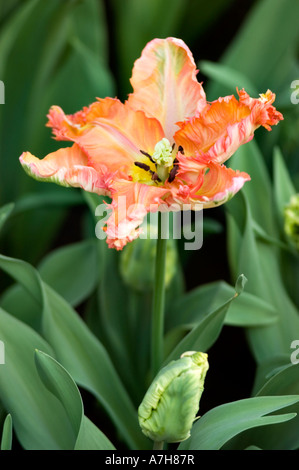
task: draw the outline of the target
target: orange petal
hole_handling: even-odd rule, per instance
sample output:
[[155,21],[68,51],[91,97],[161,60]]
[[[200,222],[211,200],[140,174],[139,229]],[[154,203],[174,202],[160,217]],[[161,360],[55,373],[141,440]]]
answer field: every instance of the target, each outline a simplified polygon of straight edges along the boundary
[[112,199],[111,209],[112,213],[107,222],[107,226],[105,230],[109,247],[121,250],[128,242],[137,238],[142,232],[141,225],[147,213],[151,211],[156,211],[159,205],[163,204],[162,198],[170,191],[162,187],[152,186],[139,183],[135,183],[124,180],[113,181],[111,189]]
[[196,78],[197,71],[195,63],[191,53],[186,45],[182,40],[174,38],[168,38],[166,39],[155,39],[148,44],[143,51],[141,57],[135,62],[132,75],[131,82],[134,92],[129,97],[129,102],[132,107],[137,110],[143,110],[146,114],[154,117],[158,119],[162,125],[167,138],[172,142],[174,133],[177,129],[176,122],[192,117],[206,106],[206,101],[205,94],[201,85]]
[[224,98],[220,98],[205,108],[201,115],[186,122],[179,123],[181,128],[175,135],[175,140],[177,144],[182,146],[186,155],[205,155],[211,160],[222,163],[228,159],[241,145],[246,143],[253,138],[255,130],[262,125],[269,129],[271,125],[277,124],[282,117],[281,113],[277,112],[272,105],[274,99],[272,94],[259,99],[252,99],[243,91],[239,93],[240,97],[239,101],[232,95]]
[[110,108],[113,107],[118,100],[110,98],[105,99],[99,99],[95,102],[79,111],[74,114],[66,115],[62,109],[58,106],[52,106],[48,114],[48,121],[46,125],[47,127],[51,127],[56,140],[74,140],[86,130],[88,124],[92,124],[97,117],[108,117],[110,113]]
[[208,208],[221,205],[231,199],[243,186],[245,182],[250,180],[250,177],[247,173],[233,170],[217,163],[210,162],[206,169],[201,171],[198,178],[198,183],[193,185],[190,189],[190,199],[194,199],[203,204],[203,208]]
[[110,172],[117,172],[127,174],[127,176],[135,161],[139,160],[142,155],[140,151],[144,151],[151,154],[155,146],[164,136],[162,128],[159,122],[154,118],[147,117],[143,111],[134,111],[127,103],[123,104],[118,100],[107,99],[103,100],[106,105],[106,114],[95,118],[92,123],[88,125],[88,129],[76,138],[75,140],[88,155],[90,165],[99,170],[105,168]]
[[45,158],[41,160],[34,156],[29,152],[24,152],[20,158],[20,162],[27,173],[35,179],[58,184],[64,186],[80,187],[87,191],[96,193],[100,195],[108,194],[107,189],[107,185],[102,175],[97,172],[94,168],[88,166],[88,159],[86,154],[75,144],[71,147],[59,149],[58,151],[48,154]]

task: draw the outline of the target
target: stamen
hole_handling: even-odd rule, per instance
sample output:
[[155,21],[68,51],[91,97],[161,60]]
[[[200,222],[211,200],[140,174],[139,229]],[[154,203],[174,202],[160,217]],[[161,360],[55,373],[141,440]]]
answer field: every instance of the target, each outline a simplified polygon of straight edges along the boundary
[[161,180],[156,172],[152,171],[149,166],[141,162],[137,162],[139,161],[135,162],[134,161],[135,166],[136,166],[148,172],[152,175],[151,179],[154,181],[161,182]]
[[150,154],[142,150],[140,150],[140,154],[141,153],[145,156],[149,158],[152,163],[156,163],[155,162],[152,158]]
[[180,153],[184,155],[184,150],[182,146],[180,145],[178,148],[178,150]]
[[177,164],[175,164],[169,174],[168,181],[169,183],[173,182],[175,178],[178,171],[179,167]]
[[141,162],[137,162],[139,161],[135,162],[134,161],[135,166],[136,166],[146,171],[150,171],[150,167],[147,165]]

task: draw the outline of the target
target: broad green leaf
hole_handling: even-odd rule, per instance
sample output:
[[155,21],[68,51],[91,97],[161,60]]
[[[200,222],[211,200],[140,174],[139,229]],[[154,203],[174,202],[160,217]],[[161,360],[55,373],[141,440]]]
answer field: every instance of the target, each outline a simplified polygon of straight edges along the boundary
[[[290,57],[295,56],[296,46],[298,39],[298,28],[297,19],[299,15],[299,3],[295,0],[264,0],[256,2],[254,7],[246,17],[244,22],[228,48],[226,48],[224,55],[221,60],[221,63],[233,68],[248,77],[256,87],[260,93],[265,92],[269,88],[275,91],[284,84],[289,86],[288,75],[290,68]],[[212,86],[212,96],[221,96],[222,89],[217,86]]]
[[297,279],[299,274],[299,254],[286,234],[284,228],[285,223],[284,218],[284,211],[292,196],[296,194],[296,190],[288,170],[282,154],[279,148],[276,148],[274,152],[273,171],[274,175],[273,180],[273,195],[278,223],[281,233],[282,243],[285,243],[287,249],[280,252],[281,262],[281,270],[284,281],[289,294],[296,305],[299,305],[299,296]]
[[[49,285],[58,293],[64,297],[71,305],[76,306],[90,295],[99,281],[99,277],[100,269],[98,265],[100,261],[97,256],[97,240],[92,239],[73,244],[57,249],[49,254],[39,265],[38,269],[43,280]],[[80,267],[80,269],[74,269],[75,265]]]
[[73,431],[73,437],[75,442],[80,428],[83,411],[83,405],[79,391],[73,380],[66,370],[54,359],[47,354],[39,350],[35,350],[35,364],[39,375],[44,385],[59,401],[62,405],[70,422],[70,425]]
[[115,448],[103,433],[85,416],[83,416],[79,433],[75,446],[75,450],[114,450]]
[[219,63],[215,63],[207,61],[199,61],[199,67],[202,73],[212,80],[219,83],[228,89],[228,94],[236,94],[236,89],[237,87],[240,91],[243,87],[246,91],[246,92],[253,96],[258,96],[258,93],[255,87],[248,78],[237,70],[232,69],[232,68]]
[[5,364],[0,367],[0,398],[6,410],[12,417],[17,438],[24,449],[40,450],[71,449],[73,440],[71,429],[63,407],[44,387],[37,373],[34,362],[34,352],[36,348],[41,349],[49,354],[53,354],[51,347],[34,330],[0,309],[0,336],[5,346]]
[[[299,448],[299,437],[297,431],[299,423],[299,405],[296,403],[290,407],[290,412],[295,412],[297,415],[288,425],[276,426],[272,429],[270,433],[266,435],[260,432],[255,435],[257,444],[265,449],[270,448],[274,448],[279,450],[283,449],[287,450]],[[263,386],[257,394],[257,396],[265,396],[272,395],[276,396],[281,395],[295,395],[299,393],[299,364],[289,364],[286,366],[281,368],[269,378],[268,382]]]
[[90,331],[85,324],[66,302],[48,286],[44,284],[45,293],[49,304],[48,311],[44,311],[43,326],[44,335],[53,348],[58,360],[69,372],[77,383],[88,390],[96,396],[109,414],[125,440],[132,446],[140,446],[144,441],[137,426],[137,414],[122,384],[106,351],[100,342]]
[[248,335],[252,344],[258,362],[261,362],[267,358],[272,357],[278,354],[283,354],[289,352],[289,346],[293,338],[293,332],[299,330],[299,317],[298,312],[288,295],[283,283],[276,249],[267,243],[257,240],[254,231],[251,213],[248,202],[245,196],[245,200],[247,220],[239,253],[239,269],[242,269],[248,280],[248,291],[258,296],[273,305],[279,315],[276,323],[265,328],[257,328],[248,330]]
[[39,305],[43,305],[43,292],[41,288],[40,282],[40,278],[33,266],[26,262],[25,261],[0,255],[0,268],[10,275],[14,280],[22,285],[30,294],[33,298]]
[[8,414],[4,422],[2,434],[0,450],[11,450],[12,444],[12,434],[13,428],[12,419],[10,414]]
[[[266,450],[294,450],[299,448],[299,437],[297,432],[299,420],[299,402],[290,405],[286,410],[289,413],[294,413],[296,416],[290,422],[283,424],[275,424],[269,428],[266,432],[262,429],[249,430],[239,436],[230,444],[229,448],[242,448],[252,443]],[[272,371],[270,377],[258,392],[256,397],[298,395],[299,389],[299,365],[291,364],[289,357],[289,362],[283,366]]]
[[17,9],[15,13],[10,20],[11,21],[6,22],[5,27],[2,29],[0,39],[0,48],[1,52],[0,59],[1,66],[0,71],[1,77],[3,74],[3,69],[5,66],[6,61],[9,56],[9,53],[15,39],[19,31],[26,22],[28,18],[32,13],[32,11],[40,0],[30,0],[25,3],[23,3],[22,7]]
[[[0,142],[2,159],[0,163],[1,171],[1,197],[4,203],[11,200],[19,201],[21,195],[34,192],[40,211],[33,213],[27,212],[20,217],[14,219],[10,236],[6,240],[9,251],[18,257],[36,264],[51,246],[66,215],[65,207],[57,202],[54,210],[52,202],[48,205],[41,194],[59,191],[52,185],[43,185],[28,177],[22,170],[18,158],[25,149],[40,157],[66,144],[59,144],[51,138],[51,132],[45,125],[47,121],[47,114],[51,105],[59,105],[69,114],[89,105],[98,96],[114,96],[113,79],[108,67],[107,32],[104,9],[101,0],[87,0],[83,2],[75,0],[54,0],[47,2],[27,0],[12,10],[0,33],[1,78],[5,84],[5,97],[10,106],[1,108]],[[79,42],[83,48],[80,52],[72,45]],[[80,223],[76,214],[76,230]],[[10,128],[14,129],[13,137],[10,136]],[[21,66],[22,74],[18,73]]]
[[270,358],[257,365],[254,382],[252,390],[252,396],[255,396],[258,392],[272,376],[276,374],[276,373],[290,364],[290,357],[291,351],[289,354],[285,353],[286,354],[277,355]]
[[22,285],[18,284],[14,284],[5,290],[1,296],[0,303],[1,308],[10,313],[16,318],[25,323],[37,331],[40,331],[41,321],[41,310],[39,305],[33,298],[30,294]]
[[[188,292],[177,299],[168,313],[167,322],[168,329],[179,325],[192,326],[206,316],[212,311],[226,301],[229,297],[233,296],[235,291],[233,287],[224,281],[215,281],[215,282],[203,285]],[[273,323],[277,320],[277,313],[273,306],[254,295],[244,291],[230,306],[225,319],[225,324],[236,326],[252,327],[266,325]]]
[[[27,137],[29,141],[34,139],[34,135],[38,127],[40,127],[41,105],[49,80],[53,73],[64,51],[66,41],[70,22],[70,12],[73,7],[72,3],[68,0],[62,3],[55,0],[50,5],[54,8],[49,10],[46,21],[47,27],[47,34],[40,46],[41,49],[35,72],[32,76],[32,85],[29,91],[28,112],[30,119],[26,121],[25,126]],[[40,106],[35,106],[37,102]]]
[[38,193],[27,193],[18,199],[15,204],[15,208],[13,214],[15,216],[22,214],[27,211],[40,209],[60,207],[69,207],[75,205],[79,205],[83,203],[83,199],[81,193],[75,189],[73,191],[70,187],[67,192],[64,187],[61,191],[58,186],[55,191],[51,191],[37,194]]
[[25,262],[11,258],[0,256],[0,267],[12,276],[15,280],[19,282],[31,293],[33,298],[40,306],[42,314],[42,334],[53,349],[56,358],[68,371],[77,383],[95,395],[104,407],[128,444],[133,447],[142,448],[147,442],[140,432],[137,419],[137,413],[116,371],[106,350],[100,342],[93,334],[79,316],[65,300],[45,283],[41,279],[38,273],[32,266]]
[[237,435],[248,429],[285,422],[293,419],[296,415],[295,413],[275,414],[270,414],[284,409],[289,406],[299,402],[299,395],[293,395],[289,396],[270,396],[249,398],[218,406],[209,411],[195,423],[191,432],[191,437],[179,445],[179,450],[219,450],[229,441]]
[[[263,157],[255,140],[251,140],[253,141],[241,146],[229,161],[229,165],[235,169],[240,169],[250,174],[251,180],[245,184],[242,190],[248,200],[254,220],[270,235],[275,236],[275,227],[276,229],[272,207],[273,202],[272,195],[272,188],[269,174],[264,162]],[[232,202],[231,206],[237,202],[233,198]]]
[[[233,296],[217,309],[213,311],[196,324],[192,329],[177,345],[169,355],[164,363],[168,363],[172,360],[177,359],[183,352],[192,350],[205,352],[213,345],[220,333],[229,307],[232,301],[233,301],[241,294],[242,287],[237,280],[239,292],[235,291]],[[243,278],[242,274],[239,278]]]
[[65,369],[54,359],[50,356],[40,351],[36,351],[35,355],[35,359],[38,372],[43,382],[47,388],[61,403],[65,410],[68,417],[74,433],[74,449],[87,450],[91,450],[95,448],[99,450],[112,450],[114,447],[104,434],[84,415],[84,409],[80,393],[74,381]]

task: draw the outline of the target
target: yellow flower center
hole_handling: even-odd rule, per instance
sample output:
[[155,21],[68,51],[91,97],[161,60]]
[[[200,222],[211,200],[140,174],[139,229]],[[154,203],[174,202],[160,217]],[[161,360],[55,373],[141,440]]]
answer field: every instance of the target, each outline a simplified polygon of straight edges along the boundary
[[164,138],[156,144],[152,156],[145,151],[139,150],[143,156],[138,161],[134,162],[134,167],[132,173],[133,181],[153,185],[164,183],[168,179],[169,183],[174,180],[177,168],[175,145],[171,145],[168,139]]

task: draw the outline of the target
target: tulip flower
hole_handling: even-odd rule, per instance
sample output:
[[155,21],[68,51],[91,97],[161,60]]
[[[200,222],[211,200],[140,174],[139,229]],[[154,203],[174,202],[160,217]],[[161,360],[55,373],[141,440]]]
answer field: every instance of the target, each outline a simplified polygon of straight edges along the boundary
[[19,158],[25,170],[34,178],[67,186],[80,187],[87,191],[110,196],[112,212],[104,228],[109,247],[120,249],[140,235],[140,226],[147,213],[158,210],[161,206],[171,209],[173,203],[182,207],[187,204],[193,209],[210,208],[224,203],[237,193],[250,178],[248,174],[228,168],[223,164],[240,146],[251,140],[256,129],[261,126],[269,130],[283,118],[273,105],[275,95],[269,90],[258,98],[252,98],[243,90],[237,91],[238,100],[233,94],[208,103],[202,85],[196,80],[197,70],[190,50],[182,40],[174,38],[152,40],[147,44],[140,57],[134,64],[131,81],[133,91],[124,104],[116,98],[98,99],[89,106],[72,115],[66,115],[60,107],[54,105],[50,110],[47,125],[51,127],[56,139],[72,142],[71,146],[57,150],[40,160],[27,151]]

